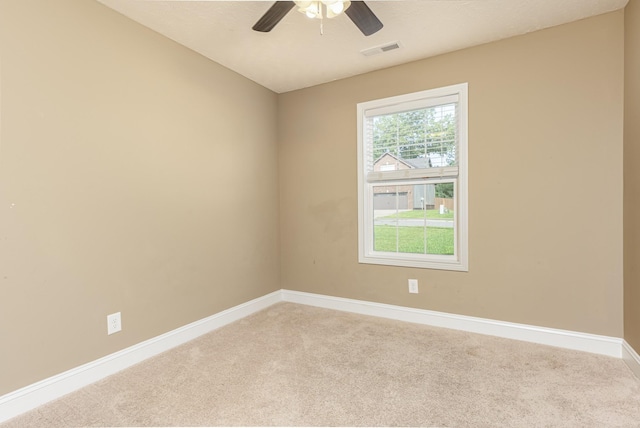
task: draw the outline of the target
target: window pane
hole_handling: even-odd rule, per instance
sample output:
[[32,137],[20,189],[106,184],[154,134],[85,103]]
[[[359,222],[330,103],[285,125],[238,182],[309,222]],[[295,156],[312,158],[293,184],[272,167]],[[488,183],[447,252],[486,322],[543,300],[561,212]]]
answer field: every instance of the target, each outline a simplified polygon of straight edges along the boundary
[[437,167],[457,165],[456,152],[456,132],[457,128],[456,111],[456,103],[378,116],[371,118],[370,126],[373,161],[373,170],[378,171],[384,171],[404,169]]
[[454,212],[454,182],[432,184],[415,184],[387,186],[373,186],[374,241],[373,241],[374,251],[401,253],[453,255],[455,238],[454,227],[455,223]]

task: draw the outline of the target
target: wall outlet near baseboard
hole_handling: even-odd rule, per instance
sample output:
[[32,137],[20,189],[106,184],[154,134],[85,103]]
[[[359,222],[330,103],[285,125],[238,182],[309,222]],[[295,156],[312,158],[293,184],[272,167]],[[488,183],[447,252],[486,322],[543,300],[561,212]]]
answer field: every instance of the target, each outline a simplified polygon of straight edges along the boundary
[[121,320],[121,312],[118,312],[107,316],[107,334],[110,335],[117,332],[121,331],[122,327]]
[[419,292],[418,284],[418,280],[416,279],[409,279],[408,281],[408,285],[409,293],[418,294]]

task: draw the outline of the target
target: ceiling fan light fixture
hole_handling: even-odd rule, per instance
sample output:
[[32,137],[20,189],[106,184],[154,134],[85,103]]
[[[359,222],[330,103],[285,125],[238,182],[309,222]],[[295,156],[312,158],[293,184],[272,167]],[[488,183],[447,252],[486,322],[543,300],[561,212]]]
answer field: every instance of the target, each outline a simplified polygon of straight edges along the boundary
[[350,6],[351,2],[347,0],[346,1],[338,0],[332,1],[324,1],[326,8],[327,17],[332,18],[342,13]]
[[298,11],[306,15],[307,17],[312,18],[320,17],[322,12],[320,2],[316,1],[295,1],[295,3],[298,7]]
[[323,7],[326,9],[326,18],[332,18],[339,15],[349,7],[351,2],[348,0],[316,0],[312,1],[306,0],[295,0],[294,2],[298,7],[298,11],[310,18],[316,18],[321,19],[325,17],[323,13]]

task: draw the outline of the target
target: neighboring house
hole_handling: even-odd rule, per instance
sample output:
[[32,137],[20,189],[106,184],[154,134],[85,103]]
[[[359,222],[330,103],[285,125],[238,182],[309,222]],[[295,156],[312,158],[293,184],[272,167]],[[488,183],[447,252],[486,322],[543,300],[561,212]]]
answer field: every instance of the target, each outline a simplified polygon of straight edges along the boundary
[[[408,185],[406,186],[378,186],[374,188],[374,210],[389,210],[400,209],[404,210],[419,209],[433,209],[435,206],[435,185],[420,185],[414,186]],[[430,167],[432,162],[427,158],[401,159],[387,152],[378,158],[374,163],[374,171],[388,171]]]

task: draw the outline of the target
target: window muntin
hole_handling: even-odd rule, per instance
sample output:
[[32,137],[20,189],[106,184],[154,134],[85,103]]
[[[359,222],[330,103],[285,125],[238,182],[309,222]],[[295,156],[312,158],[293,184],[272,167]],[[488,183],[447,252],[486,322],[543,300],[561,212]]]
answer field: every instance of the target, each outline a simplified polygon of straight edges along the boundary
[[443,88],[358,104],[359,196],[359,242],[360,262],[457,270],[467,270],[467,153],[467,84],[461,84]]

